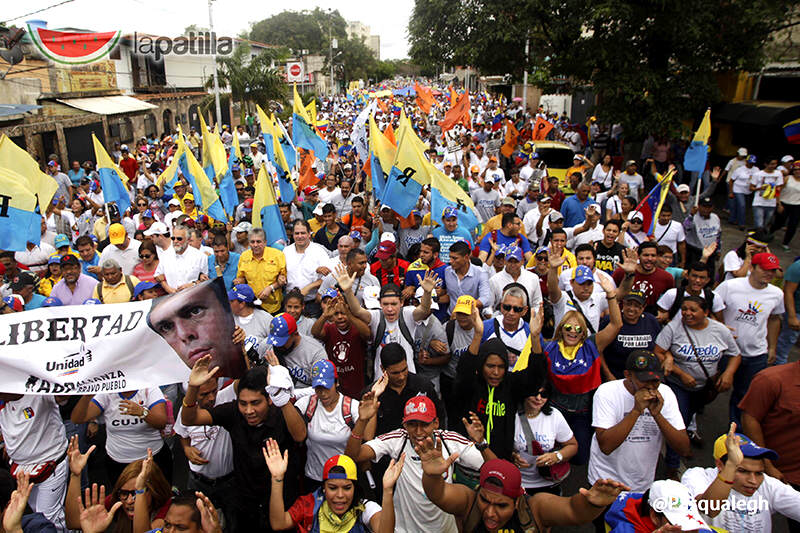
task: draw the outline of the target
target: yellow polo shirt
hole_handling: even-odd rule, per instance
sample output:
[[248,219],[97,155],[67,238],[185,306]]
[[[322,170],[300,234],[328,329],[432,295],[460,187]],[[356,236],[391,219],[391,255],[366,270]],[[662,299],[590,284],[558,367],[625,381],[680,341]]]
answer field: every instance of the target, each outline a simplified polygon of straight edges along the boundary
[[[283,252],[270,247],[265,247],[262,257],[258,259],[254,258],[252,251],[249,249],[242,253],[238,263],[237,278],[242,279],[251,287],[257,296],[269,285],[275,283],[280,274],[287,275],[286,259]],[[283,299],[283,293],[281,288],[273,291],[262,303],[262,308],[273,314],[280,310]]]
[[[573,253],[566,249],[564,249],[562,255],[565,260],[561,268],[562,273],[577,266],[577,262],[575,257]],[[530,258],[526,266],[526,268],[530,269],[535,267],[536,261],[535,254],[530,257]]]
[[[123,274],[119,283],[113,286],[104,281],[102,283],[102,300],[104,304],[121,303],[131,302],[133,291],[129,289],[125,281],[125,277]],[[138,284],[140,280],[131,274],[129,277],[131,284],[134,288]],[[95,287],[93,294],[93,298],[100,299],[99,294],[100,284]]]

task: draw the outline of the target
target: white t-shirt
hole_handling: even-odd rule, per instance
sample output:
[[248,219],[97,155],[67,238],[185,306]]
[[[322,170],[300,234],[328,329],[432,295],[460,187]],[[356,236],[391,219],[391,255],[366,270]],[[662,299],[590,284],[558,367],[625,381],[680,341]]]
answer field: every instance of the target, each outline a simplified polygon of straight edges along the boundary
[[639,198],[639,190],[644,187],[644,182],[642,176],[636,172],[632,175],[625,172],[620,173],[619,183],[625,183],[629,185],[629,195],[636,199],[638,202]]
[[[677,288],[670,288],[657,300],[657,305],[661,310],[669,311],[675,300],[677,292]],[[712,290],[714,297],[712,305],[712,312],[717,313],[725,308],[725,304],[721,297],[716,292]],[[673,320],[680,320],[683,312],[679,309],[673,318]],[[684,291],[684,297],[691,295],[688,291]],[[701,292],[701,296],[705,293]]]
[[[544,453],[548,453],[554,450],[556,443],[565,443],[573,438],[573,433],[565,419],[558,409],[553,409],[550,415],[541,413],[534,418],[528,418],[523,413],[522,417],[530,426],[533,438],[540,444]],[[515,431],[514,448],[524,460],[533,465],[538,457],[531,454],[523,431],[521,418],[518,414],[515,421]],[[552,482],[541,477],[536,466],[521,470],[523,488],[534,488],[550,486]]]
[[[723,259],[723,266],[725,274],[725,281],[732,279],[736,279],[732,273],[740,268],[744,264],[744,260],[737,254],[736,250],[731,250],[726,253]],[[749,277],[749,271],[745,277]]]
[[603,184],[606,189],[610,189],[613,183],[613,177],[615,169],[614,170],[613,164],[607,172],[603,169],[602,165],[598,163],[594,168],[592,174],[591,181],[597,181]]
[[[602,241],[604,237],[603,232],[604,226],[598,223],[595,227],[581,233],[573,234],[575,236],[567,244],[567,248],[574,252],[574,248],[582,244],[591,243],[598,241]],[[577,227],[573,227],[572,230],[574,232]]]
[[[175,433],[181,437],[190,439],[190,445],[198,449],[204,458],[209,461],[207,464],[199,465],[189,462],[189,467],[191,471],[211,479],[216,479],[233,472],[233,455],[231,438],[227,430],[219,426],[185,426],[181,421],[181,408],[178,412],[174,426]],[[228,386],[218,392],[214,405],[219,405],[230,402],[237,398],[234,386]]]
[[625,242],[625,246],[629,248],[637,249],[639,245],[649,240],[646,232],[642,231],[636,232],[626,231],[624,238]]
[[743,357],[751,357],[766,354],[768,349],[767,336],[767,320],[772,315],[782,315],[785,311],[782,290],[773,285],[768,285],[763,289],[756,289],[750,283],[750,277],[726,280],[714,290],[726,306],[723,315],[725,324],[732,328]]
[[[778,513],[796,521],[800,521],[800,492],[770,476],[765,474],[762,483],[752,496],[746,496],[731,488],[727,501],[722,504],[727,506],[714,519],[704,514],[704,519],[709,525],[732,532],[753,533],[764,533],[772,531],[771,513]],[[719,474],[718,468],[708,468],[696,467],[685,470],[680,482],[687,488],[692,496],[696,497],[705,492]]]
[[[383,346],[389,343],[396,342],[402,346],[406,354],[409,372],[416,373],[416,369],[414,363],[414,352],[413,347],[406,339],[403,335],[399,325],[399,321],[390,322],[386,321],[385,331],[382,339],[375,339],[379,324],[383,314],[381,310],[368,310],[371,316],[370,325],[369,323],[373,347],[377,345],[374,364],[375,376],[375,380],[379,379],[383,374],[380,365],[380,356]],[[404,322],[408,329],[411,339],[415,338],[417,323],[413,317],[414,307],[408,306],[402,308]]]
[[[617,480],[631,487],[632,491],[643,492],[654,482],[656,466],[664,437],[648,408],[638,418],[630,432],[621,445],[608,455],[604,454],[599,447],[596,434],[592,436],[588,474],[588,480],[592,484],[599,479],[608,478]],[[595,392],[592,417],[592,427],[606,429],[616,426],[635,406],[634,396],[625,387],[625,379],[602,383]],[[664,401],[661,412],[664,418],[677,430],[685,430],[685,425],[678,407],[677,399],[669,386],[662,383],[657,388]]]
[[735,169],[730,175],[729,179],[733,184],[733,193],[750,194],[749,185],[751,176],[756,173],[760,172],[758,168],[754,166],[750,168],[744,165],[742,165]]
[[[580,306],[583,313],[593,328],[596,333],[599,329],[600,315],[609,308],[605,293],[601,293],[593,292],[587,300],[577,302]],[[554,319],[554,323],[559,324],[561,320],[568,310],[578,310],[571,301],[566,290],[562,290],[561,298],[557,301],[553,301]]]
[[138,251],[141,244],[138,240],[131,238],[127,247],[125,250],[120,250],[116,245],[110,244],[104,249],[100,257],[100,266],[105,261],[109,259],[115,259],[120,265],[124,275],[131,275],[135,266],[139,261]]
[[[298,253],[295,244],[286,247],[283,251],[286,259],[287,275],[287,280],[286,293],[295,287],[301,289],[323,277],[316,270],[327,263],[329,259],[328,252],[321,244],[311,242],[303,253]],[[317,291],[315,290],[306,295],[306,301],[312,300],[316,297]]]
[[485,177],[490,177],[490,176],[494,178],[494,183],[501,184],[501,186],[506,182],[504,170],[499,167],[495,169],[486,169]]
[[511,283],[519,283],[526,289],[528,296],[528,304],[531,310],[537,310],[543,300],[541,292],[541,288],[538,275],[523,268],[516,282],[505,269],[492,275],[489,279],[490,284],[494,298],[492,305],[498,311],[501,300],[504,287]]
[[622,200],[616,195],[607,199],[605,204],[606,210],[607,215],[614,215],[622,212]]
[[[395,533],[414,533],[427,532],[456,533],[458,529],[453,516],[444,512],[429,500],[422,487],[422,469],[421,462],[408,439],[405,429],[399,429],[380,436],[366,443],[375,453],[374,463],[386,455],[397,459],[402,452],[406,452],[406,460],[395,488],[394,499],[396,522]],[[459,453],[458,464],[475,471],[479,471],[484,461],[482,455],[472,446],[470,441],[458,433],[449,431],[437,431],[437,436],[443,440],[442,453],[445,458],[455,453]],[[453,467],[450,467],[444,478],[446,482],[452,482]]]
[[46,270],[49,257],[56,252],[55,248],[42,240],[39,245],[34,247],[29,250],[19,251],[15,252],[14,257],[16,261],[29,267],[31,272],[36,273],[42,272]]
[[[601,294],[605,297],[605,292],[602,288],[600,281],[603,279],[610,281],[615,288],[616,284],[611,276],[602,270],[595,268],[593,275],[594,280],[593,293]],[[559,286],[562,291],[571,290],[571,280],[574,272],[574,268],[570,268],[559,275]]]
[[656,222],[653,235],[656,239],[657,244],[667,246],[672,250],[674,254],[678,253],[677,242],[685,242],[686,238],[682,224],[671,219],[666,225],[661,225],[660,223]]
[[67,449],[67,441],[64,427],[57,404],[53,396],[41,395],[25,395],[18,400],[0,403],[0,428],[8,455],[13,462],[23,465],[40,463],[58,459]]
[[341,191],[339,187],[335,187],[332,192],[325,188],[320,189],[319,194],[319,200],[323,205],[329,203],[334,203],[334,199],[341,196]]
[[160,431],[150,426],[141,418],[132,415],[120,413],[120,405],[123,400],[127,399],[151,409],[157,404],[167,402],[158,387],[136,390],[132,396],[123,396],[123,393],[101,394],[95,395],[92,402],[100,408],[107,428],[106,451],[109,457],[117,462],[126,464],[147,457],[147,449],[151,448],[154,455],[159,452],[164,444]]
[[198,280],[201,273],[208,275],[208,257],[201,251],[191,246],[187,246],[183,253],[178,255],[172,247],[173,253],[164,253],[159,256],[160,260],[155,272],[155,276],[164,275],[166,283],[171,287],[175,289],[182,285]]
[[282,364],[286,367],[292,377],[296,388],[310,387],[312,379],[312,367],[316,362],[327,359],[327,356],[323,345],[313,337],[300,334],[300,342],[286,355],[283,358]]
[[[749,182],[757,188],[766,184],[775,187],[783,185],[784,181],[784,177],[780,170],[771,171],[773,172],[762,171],[752,174]],[[776,207],[777,201],[773,192],[773,197],[769,199],[763,197],[764,191],[756,191],[754,193],[752,206],[757,207]]]
[[[351,432],[342,414],[344,395],[340,393],[336,405],[330,413],[323,407],[322,402],[318,401],[313,416],[307,425],[308,433],[307,442],[307,455],[305,467],[305,476],[318,481],[322,481],[322,473],[325,462],[331,457],[338,454],[343,454]],[[305,396],[297,401],[295,406],[301,413],[305,415],[311,396]],[[358,419],[358,400],[351,399],[351,411],[353,425]]]

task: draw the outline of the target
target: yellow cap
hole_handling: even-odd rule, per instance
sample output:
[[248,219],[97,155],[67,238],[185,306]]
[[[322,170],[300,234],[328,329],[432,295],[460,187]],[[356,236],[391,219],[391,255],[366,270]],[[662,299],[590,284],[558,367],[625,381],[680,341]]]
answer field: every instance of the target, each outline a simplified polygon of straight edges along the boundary
[[194,202],[194,198],[193,194],[189,193],[188,193],[183,196],[182,201],[184,202],[188,200]]
[[454,313],[463,313],[468,315],[472,314],[473,305],[476,299],[471,296],[467,295],[461,295],[458,299],[456,304],[454,308]]
[[110,244],[117,245],[123,243],[126,237],[127,233],[123,225],[118,223],[115,223],[110,226],[108,231]]

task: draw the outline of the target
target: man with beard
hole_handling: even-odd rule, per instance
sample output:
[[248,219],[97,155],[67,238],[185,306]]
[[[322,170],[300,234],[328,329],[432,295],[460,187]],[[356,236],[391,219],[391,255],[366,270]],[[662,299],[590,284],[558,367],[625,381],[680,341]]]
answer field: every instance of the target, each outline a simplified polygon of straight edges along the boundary
[[189,236],[188,229],[184,226],[177,226],[173,231],[172,237],[174,254],[164,254],[161,258],[155,272],[155,280],[160,283],[166,292],[171,294],[194,285],[199,281],[208,280],[208,260],[206,255],[199,250],[189,245]]
[[638,252],[633,250],[626,250],[624,260],[613,272],[612,277],[619,288],[619,295],[623,298],[629,291],[634,290],[641,292],[645,298],[645,311],[657,316],[658,309],[656,304],[660,295],[664,294],[669,289],[674,287],[674,280],[670,274],[656,265],[658,245],[654,242],[649,241],[641,244],[638,248]]

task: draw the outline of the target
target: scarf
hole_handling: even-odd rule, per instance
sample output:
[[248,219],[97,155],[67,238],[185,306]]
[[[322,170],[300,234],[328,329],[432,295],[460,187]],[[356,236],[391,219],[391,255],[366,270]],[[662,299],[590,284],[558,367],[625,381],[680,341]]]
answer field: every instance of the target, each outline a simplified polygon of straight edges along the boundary
[[331,510],[328,502],[326,500],[322,505],[318,512],[319,528],[320,533],[345,533],[351,531],[359,517],[365,508],[364,504],[360,503],[354,506],[341,516],[338,515]]
[[566,359],[570,361],[574,360],[577,352],[583,343],[570,347],[564,345],[563,341],[558,341],[558,344],[561,355]]

